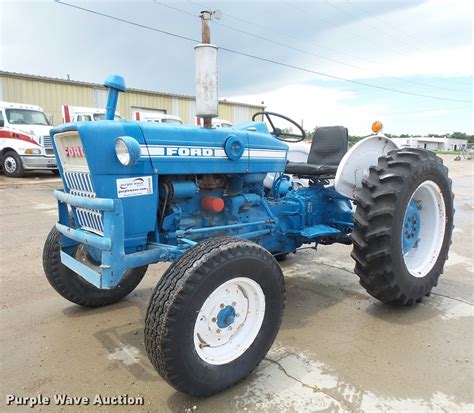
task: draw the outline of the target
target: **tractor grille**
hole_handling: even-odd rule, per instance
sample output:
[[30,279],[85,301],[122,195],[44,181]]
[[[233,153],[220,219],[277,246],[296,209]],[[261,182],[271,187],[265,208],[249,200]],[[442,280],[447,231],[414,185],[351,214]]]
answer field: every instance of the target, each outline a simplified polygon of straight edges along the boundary
[[[75,195],[83,197],[95,198],[96,194],[93,187],[90,175],[88,172],[71,172],[65,171],[64,176],[71,195]],[[102,235],[104,231],[103,222],[103,217],[102,212],[98,210],[79,207],[75,208],[79,226],[83,229]]]

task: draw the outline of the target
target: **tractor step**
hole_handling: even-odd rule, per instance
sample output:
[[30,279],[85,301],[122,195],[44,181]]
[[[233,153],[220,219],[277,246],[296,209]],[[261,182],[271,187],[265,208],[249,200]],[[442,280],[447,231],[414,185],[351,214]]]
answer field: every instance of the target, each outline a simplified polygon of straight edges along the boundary
[[307,227],[301,230],[292,230],[288,231],[288,235],[295,235],[300,236],[307,239],[311,239],[328,236],[332,236],[337,235],[342,232],[337,229],[325,225],[319,224],[321,225],[316,225],[309,227]]

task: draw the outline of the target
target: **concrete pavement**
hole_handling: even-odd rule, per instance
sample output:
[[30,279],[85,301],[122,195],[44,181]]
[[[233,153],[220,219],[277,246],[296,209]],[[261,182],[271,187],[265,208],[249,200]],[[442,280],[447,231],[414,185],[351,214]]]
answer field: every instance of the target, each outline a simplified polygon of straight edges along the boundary
[[252,375],[236,386],[214,397],[198,399],[177,392],[161,379],[148,361],[143,342],[144,314],[153,288],[167,266],[162,264],[152,266],[138,288],[122,303],[99,309],[85,309],[68,302],[54,292],[44,277],[41,260],[43,243],[56,218],[56,206],[51,190],[60,184],[56,177],[35,175],[22,179],[10,179],[0,176],[0,229],[1,309],[0,313],[1,411],[32,411],[30,407],[5,406],[5,395],[27,396],[63,394],[85,397],[129,395],[144,397],[144,406],[88,406],[58,407],[50,405],[37,406],[33,411],[67,410],[74,411],[270,412],[357,411],[474,411],[473,370],[474,316],[473,193],[474,161],[454,162],[452,157],[444,156],[454,183],[456,209],[454,240],[445,272],[433,294],[416,307],[398,309],[385,306],[369,296],[358,283],[350,256],[351,246],[321,246],[317,250],[302,250],[282,264],[287,283],[287,306],[281,330],[270,353]]

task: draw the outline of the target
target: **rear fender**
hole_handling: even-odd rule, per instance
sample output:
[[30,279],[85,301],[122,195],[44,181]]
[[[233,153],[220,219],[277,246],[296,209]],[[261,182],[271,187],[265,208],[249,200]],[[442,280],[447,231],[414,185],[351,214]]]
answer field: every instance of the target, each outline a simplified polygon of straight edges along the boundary
[[356,190],[361,188],[362,180],[368,176],[370,167],[377,165],[378,158],[385,155],[389,152],[400,148],[394,141],[382,134],[376,134],[368,137],[355,144],[345,155],[338,166],[335,179],[335,188],[337,192],[351,199],[354,199]]

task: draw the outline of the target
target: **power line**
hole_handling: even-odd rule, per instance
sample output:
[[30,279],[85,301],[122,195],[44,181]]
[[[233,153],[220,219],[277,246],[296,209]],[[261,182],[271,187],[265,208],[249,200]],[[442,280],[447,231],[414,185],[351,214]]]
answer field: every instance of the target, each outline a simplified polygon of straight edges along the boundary
[[190,16],[194,18],[200,18],[200,16],[194,13],[183,10],[173,6],[167,3],[161,2],[157,0],[151,0],[155,3],[168,8],[179,12]]
[[246,53],[237,51],[232,49],[228,49],[223,47],[218,47],[222,50],[241,55],[251,58],[271,63],[285,67],[292,68],[301,71],[314,74],[333,79],[347,82],[355,84],[378,89],[382,90],[389,91],[396,93],[409,95],[439,100],[458,102],[467,103],[472,103],[472,101],[466,100],[454,99],[448,98],[429,95],[420,94],[412,92],[401,90],[384,87],[354,80],[348,79],[333,75],[331,75],[313,70],[292,65],[270,59],[264,58]]
[[[388,21],[384,20],[376,15],[370,15],[370,17],[378,21],[382,24],[382,27],[389,26],[395,30],[399,36],[402,34],[406,39],[419,43],[420,39],[402,30],[400,27],[396,26]],[[472,93],[470,90],[451,89],[451,91],[461,93]],[[370,11],[364,7],[363,8],[359,2],[356,7],[367,13],[370,13]],[[424,41],[421,42],[426,46],[433,48],[433,45],[428,44]],[[348,4],[354,5],[353,0],[346,0]],[[421,52],[425,51],[414,45],[417,50]],[[449,89],[443,88],[438,86],[439,89],[447,90]],[[404,42],[407,44],[409,42]],[[385,29],[383,30],[388,32]]]
[[[260,35],[246,31],[215,21],[214,24],[231,30],[263,40],[275,44],[306,54],[310,55],[342,65],[362,70],[365,70],[365,68],[339,60],[334,59],[318,54],[313,53],[306,50],[303,50],[290,45],[279,42],[275,40],[269,39]],[[469,93],[469,92],[450,89],[414,80],[401,78],[396,76],[386,76],[380,73],[379,74],[380,77],[384,77],[388,79],[393,79],[399,81],[423,86],[455,93]],[[152,0],[157,4],[174,10],[181,13],[194,17],[200,17],[192,13],[187,11],[156,0]],[[236,18],[226,13],[226,17],[230,17],[245,23],[251,25],[253,23],[240,18]],[[204,5],[200,5],[192,0],[188,0],[188,2],[200,8],[205,7]],[[380,63],[366,59],[362,59],[374,64]],[[278,34],[282,34],[273,30],[266,28],[266,29]],[[264,26],[258,25],[259,27],[264,28]],[[284,34],[283,36],[291,37]],[[299,39],[293,38],[297,40]]]
[[[281,46],[297,51],[301,53],[310,55],[342,65],[354,68],[360,68],[360,67],[334,59],[318,54],[314,53],[294,47],[278,41],[267,38],[263,36],[240,29],[230,26],[214,20],[213,24],[253,37],[262,40]],[[157,0],[153,0],[153,2],[159,5],[172,9],[176,11],[190,16],[199,18],[200,17],[192,13],[159,1]]]
[[[293,10],[298,10],[302,14],[306,16],[308,15],[308,13],[322,21],[329,23],[333,27],[335,22],[327,18],[322,17],[321,14],[316,13],[309,8],[304,8],[300,7],[298,3],[286,1],[283,3]],[[368,38],[371,42],[375,42],[380,39],[376,37],[369,38],[357,32],[353,32],[355,33],[351,33],[351,37],[357,37],[366,42],[367,42]],[[392,47],[389,47],[392,51],[400,56],[404,57],[404,55],[398,50]],[[325,2],[330,6],[336,7],[332,5],[332,4]],[[386,47],[386,45],[383,46]],[[347,14],[349,13],[344,13]]]
[[[384,20],[378,16],[376,15],[370,15],[371,18],[373,18],[378,21],[384,26],[382,27],[389,26],[393,28],[393,29],[397,31],[398,34],[403,34],[405,38],[415,40],[413,41],[418,42],[421,40],[405,32],[397,26],[389,22]],[[367,13],[371,13],[371,11],[367,9],[360,4],[357,4],[356,7]],[[353,5],[355,4],[351,1],[353,0],[347,0],[348,5],[349,4]],[[429,45],[425,43],[426,45],[431,46]]]
[[133,25],[139,27],[157,32],[185,40],[190,41],[197,43],[200,43],[200,41],[189,37],[173,33],[160,29],[159,29],[139,23],[120,18],[115,16],[103,13],[90,9],[85,8],[58,0],[54,0],[56,3],[87,12],[93,14],[108,18],[114,20]]
[[[384,87],[328,74],[310,69],[301,67],[286,63],[254,55],[225,47],[219,47],[220,50],[273,64],[283,67],[290,68],[304,72],[315,74],[320,76],[368,87],[392,92],[396,93],[409,95],[438,100],[450,101],[466,103],[472,103],[472,101],[448,98],[436,96],[420,94],[412,92]],[[73,8],[121,22],[177,38],[195,43],[200,43],[199,40],[160,29],[114,16],[109,14],[103,13],[90,9],[68,3],[59,0],[55,0],[56,3]]]
[[[402,81],[427,87],[429,87],[456,93],[471,93],[468,91],[456,89],[450,89],[439,86],[434,85],[427,83],[414,80],[406,79],[394,76],[386,76],[388,77]],[[317,15],[308,9],[301,9],[297,4],[288,2],[283,2],[288,6],[299,11],[306,16],[308,12],[314,16],[317,16],[320,20],[325,21],[331,22],[326,19],[322,18],[319,14]],[[326,0],[326,3],[331,6],[354,18],[358,19],[357,16],[342,9]],[[374,42],[374,37],[361,36],[360,34],[354,32],[354,35],[366,41]],[[397,50],[392,47],[389,48],[397,54],[402,57],[409,58],[409,56],[401,53]],[[358,58],[366,61],[375,64],[381,63],[369,59],[363,58]],[[339,27],[338,30],[342,30]]]
[[[339,11],[358,20],[361,17],[346,10],[338,5],[334,4],[329,0],[325,0],[325,3],[329,5]],[[381,31],[385,33],[390,37],[395,39],[396,40],[401,40],[398,38],[392,33],[384,29],[381,30]],[[380,31],[380,29],[376,26],[372,24],[368,24],[377,31]],[[415,46],[419,51],[421,49],[419,49]]]
[[[324,49],[334,53],[339,54],[344,53],[344,55],[360,60],[369,62],[375,64],[379,62],[365,58],[348,53],[344,51],[339,50],[318,44],[312,43],[295,37],[288,34],[277,31],[272,28],[260,24],[255,22],[246,20],[231,14],[225,11],[225,17],[229,18],[242,23],[265,30],[290,39],[305,43],[314,47],[315,46],[318,48]],[[189,3],[201,9],[203,6],[193,1],[188,0]]]

